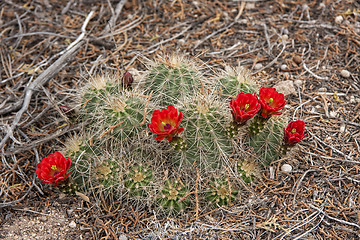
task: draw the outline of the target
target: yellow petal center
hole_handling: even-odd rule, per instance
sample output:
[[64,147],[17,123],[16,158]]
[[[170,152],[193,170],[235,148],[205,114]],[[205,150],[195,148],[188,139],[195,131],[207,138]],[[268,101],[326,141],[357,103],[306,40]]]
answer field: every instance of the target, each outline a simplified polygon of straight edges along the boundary
[[269,101],[269,103],[272,103],[273,102],[273,98],[270,98]]
[[295,133],[296,131],[296,129],[294,127],[291,131],[291,133]]
[[52,170],[56,171],[57,170],[57,166],[56,165],[52,165],[51,168]]
[[247,110],[249,108],[249,104],[246,104],[245,106],[245,110]]

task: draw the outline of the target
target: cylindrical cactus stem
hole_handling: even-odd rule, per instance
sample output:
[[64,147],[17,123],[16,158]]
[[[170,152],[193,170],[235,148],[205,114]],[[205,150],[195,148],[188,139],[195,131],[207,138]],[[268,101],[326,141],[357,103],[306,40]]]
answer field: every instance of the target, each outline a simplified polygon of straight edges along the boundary
[[186,143],[183,138],[179,137],[173,137],[173,138],[170,142],[170,143],[175,149],[176,150],[185,150],[187,145],[186,144]]
[[134,166],[129,172],[127,175],[125,182],[125,186],[129,192],[132,196],[136,196],[138,198],[146,196],[147,192],[147,189],[152,180],[153,176],[152,172],[149,168],[148,166],[138,165],[139,166]]
[[258,174],[258,171],[257,166],[253,160],[247,159],[246,160],[240,161],[237,164],[237,170],[239,174],[244,181],[244,182],[249,184],[250,183],[253,181]]
[[60,183],[57,187],[58,187],[60,191],[66,194],[74,195],[79,191],[79,187],[78,184],[77,184],[69,178],[66,179],[66,180]]
[[209,187],[207,189],[206,199],[211,202],[214,206],[219,206],[225,208],[231,206],[234,202],[238,193],[238,190],[234,189],[234,188],[230,182],[229,179],[225,179],[217,178],[209,183]]
[[190,202],[188,199],[188,193],[187,189],[180,181],[176,180],[167,180],[161,190],[157,199],[159,203],[159,207],[167,212],[172,213],[176,213],[184,211],[188,206],[189,206]]
[[262,165],[265,166],[278,159],[281,145],[283,140],[283,131],[285,123],[280,117],[274,116],[268,120],[266,124],[260,132],[254,135],[250,135],[248,139],[249,140],[248,144],[252,147]]
[[258,114],[256,115],[255,115],[250,123],[249,127],[249,131],[250,135],[255,135],[262,131],[264,129],[265,125],[269,118],[264,118],[260,115]]
[[244,123],[240,124],[234,121],[232,122],[231,122],[228,128],[228,132],[227,133],[229,137],[229,138],[233,138],[239,134],[240,129],[246,125],[246,123]]

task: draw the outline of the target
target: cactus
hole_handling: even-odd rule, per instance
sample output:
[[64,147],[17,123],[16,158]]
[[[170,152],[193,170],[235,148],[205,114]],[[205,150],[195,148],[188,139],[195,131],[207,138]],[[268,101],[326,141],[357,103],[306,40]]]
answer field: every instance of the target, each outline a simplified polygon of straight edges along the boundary
[[177,213],[182,212],[189,206],[190,202],[188,198],[188,192],[186,188],[180,181],[176,180],[167,180],[162,187],[162,188],[157,199],[160,208],[169,213]]
[[94,171],[95,175],[95,178],[100,184],[106,188],[108,188],[112,189],[117,188],[121,181],[119,181],[120,177],[119,175],[120,171],[119,165],[118,164],[115,160],[111,159],[109,160],[104,162],[95,167]]
[[139,166],[133,166],[131,170],[129,171],[125,180],[125,187],[129,192],[132,196],[136,196],[138,198],[146,196],[147,192],[147,189],[151,182],[153,177],[152,170],[147,166],[137,165]]
[[211,202],[214,206],[219,206],[225,208],[229,207],[235,200],[238,193],[238,190],[234,189],[232,185],[229,181],[230,180],[226,179],[217,178],[209,183],[209,187],[207,188],[206,199]]
[[256,164],[253,160],[247,159],[246,160],[240,161],[237,164],[237,170],[239,174],[246,184],[247,183],[251,183],[255,178],[258,174],[258,170]]
[[248,71],[241,67],[233,68],[226,65],[225,70],[222,74],[219,74],[215,80],[215,87],[216,93],[228,100],[229,100],[236,96],[239,92],[250,93],[254,93],[258,91],[258,87],[256,83],[252,80]]
[[286,126],[286,122],[278,116],[273,116],[267,121],[262,130],[258,133],[254,135],[250,135],[248,141],[249,146],[251,146],[258,157],[259,162],[264,166],[268,165],[275,160],[280,156],[280,145],[282,141],[284,128]]
[[107,98],[107,96],[120,91],[120,83],[115,76],[108,74],[110,75],[99,75],[92,77],[88,84],[81,90],[80,95],[78,100],[82,114],[81,113],[82,120],[87,120],[91,117],[90,113],[97,111],[97,108],[102,105]]
[[146,92],[149,96],[151,92],[153,97],[159,103],[161,107],[167,106],[171,103],[177,103],[178,101],[182,101],[188,96],[195,92],[198,92],[201,88],[201,84],[200,79],[199,72],[190,61],[186,61],[185,58],[174,57],[170,57],[166,60],[163,60],[162,63],[156,65],[151,67],[148,74],[145,79],[145,86],[147,90]]
[[208,168],[206,167],[216,168],[222,165],[223,160],[227,158],[232,152],[232,143],[227,134],[227,130],[230,119],[229,112],[223,110],[226,108],[212,96],[198,95],[184,103],[183,109],[182,111],[185,116],[182,125],[185,129],[183,133],[186,149],[175,154],[175,161],[184,161],[192,164],[192,163],[196,162],[200,168]]
[[130,91],[126,90],[119,92],[112,90],[108,92],[102,92],[101,99],[94,100],[95,97],[83,107],[81,109],[81,115],[86,119],[90,119],[94,134],[101,139],[104,135],[108,134],[122,141],[129,139],[146,128],[146,120],[147,104],[148,98],[140,93],[135,91]]
[[[229,100],[240,92],[253,93],[258,91],[258,87],[243,69],[226,67],[223,75],[215,77],[214,82],[204,80],[204,75],[214,71],[202,69],[193,62],[180,57],[168,57],[150,65],[146,76],[137,78],[136,85],[128,72],[123,78],[108,75],[95,77],[81,92],[79,102],[80,121],[85,123],[83,134],[66,142],[66,153],[73,161],[73,178],[82,190],[86,192],[92,191],[94,196],[104,194],[109,196],[113,193],[122,198],[147,202],[150,207],[156,206],[168,213],[177,213],[185,210],[190,206],[191,200],[189,189],[194,189],[196,181],[199,195],[204,195],[206,200],[216,206],[228,207],[235,202],[238,191],[229,180],[240,176],[246,183],[250,183],[257,175],[258,162],[264,167],[278,158],[285,122],[280,116],[269,116],[265,119],[258,114],[247,122],[235,123],[231,115]],[[151,133],[148,127],[152,113],[156,110],[167,108],[171,104],[184,115],[181,122],[175,127],[182,130],[163,138],[159,137],[162,131],[161,122],[156,122],[160,132]],[[238,175],[234,176],[230,170],[226,180],[222,175],[210,181],[211,177],[232,166],[230,158],[245,150],[253,149],[253,156],[236,164]],[[209,186],[205,192],[203,186]],[[195,166],[199,171],[194,171]],[[171,125],[172,121],[166,122]]]

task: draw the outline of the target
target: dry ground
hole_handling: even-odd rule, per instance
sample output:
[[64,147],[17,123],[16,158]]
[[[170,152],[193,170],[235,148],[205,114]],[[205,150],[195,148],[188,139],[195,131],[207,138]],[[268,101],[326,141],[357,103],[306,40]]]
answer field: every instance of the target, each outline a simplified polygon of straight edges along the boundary
[[[241,1],[131,0],[126,1],[64,0],[5,0],[0,2],[0,147],[1,151],[0,174],[0,239],[233,239],[360,239],[360,52],[360,3],[355,0],[324,0],[272,1],[250,0]],[[175,52],[195,56],[212,66],[222,68],[226,65],[247,67],[263,86],[272,86],[286,80],[295,81],[295,91],[287,96],[288,104],[287,113],[296,119],[303,119],[306,123],[307,138],[301,144],[298,155],[274,163],[274,177],[266,170],[260,180],[251,186],[251,192],[244,192],[241,203],[228,210],[221,209],[202,213],[198,219],[180,219],[159,218],[151,213],[140,213],[133,209],[125,209],[117,202],[97,206],[80,198],[60,195],[39,182],[34,175],[37,161],[62,146],[63,137],[80,128],[71,124],[58,106],[72,103],[68,93],[76,90],[90,74],[109,71],[144,70],[141,58],[152,58],[157,54]],[[283,163],[290,163],[294,169],[290,174],[279,170]]]

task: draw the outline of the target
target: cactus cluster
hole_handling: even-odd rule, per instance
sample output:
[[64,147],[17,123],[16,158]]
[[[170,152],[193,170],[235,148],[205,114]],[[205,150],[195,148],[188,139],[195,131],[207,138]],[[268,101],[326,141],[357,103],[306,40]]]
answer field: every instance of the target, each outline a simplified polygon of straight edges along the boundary
[[[85,124],[81,136],[72,137],[65,145],[65,153],[74,160],[72,171],[73,178],[85,192],[114,194],[118,196],[142,201],[168,214],[182,212],[195,207],[195,191],[197,201],[207,206],[209,202],[215,207],[229,207],[237,201],[240,188],[239,180],[249,184],[258,176],[257,169],[267,165],[279,158],[279,150],[286,122],[279,117],[268,116],[262,119],[259,113],[247,122],[235,123],[229,102],[240,92],[255,94],[259,90],[256,84],[243,69],[226,67],[225,72],[212,77],[207,76],[210,71],[201,65],[182,57],[167,57],[150,64],[147,72],[137,79],[133,79],[129,73],[125,73],[123,78],[110,75],[99,76],[92,78],[79,94],[78,103],[79,120]],[[236,160],[236,148],[251,150],[255,160]],[[152,114],[156,110],[168,108],[162,112],[158,111],[156,120],[152,119]],[[267,99],[269,107],[273,105],[273,99]],[[247,110],[250,106],[246,104],[240,110]],[[175,123],[171,116],[182,123]],[[169,112],[169,117],[163,116]]]

